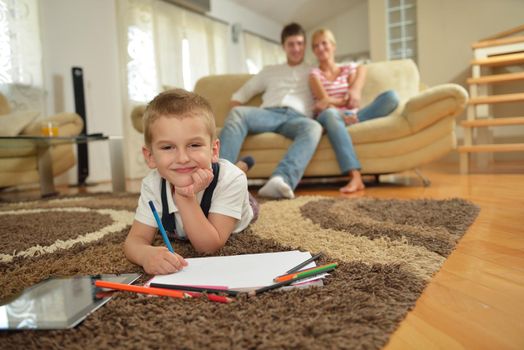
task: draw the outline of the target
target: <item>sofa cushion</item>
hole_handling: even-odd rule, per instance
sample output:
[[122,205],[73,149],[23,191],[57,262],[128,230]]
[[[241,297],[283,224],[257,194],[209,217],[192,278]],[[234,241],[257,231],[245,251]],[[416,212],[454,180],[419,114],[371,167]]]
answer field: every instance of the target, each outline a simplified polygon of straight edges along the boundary
[[9,113],[10,111],[10,107],[8,102],[4,95],[0,93],[0,115],[4,115]]
[[39,111],[19,111],[17,112],[13,112],[6,114],[0,116],[0,136],[16,136],[20,134],[23,129],[39,116]]
[[[195,86],[195,92],[208,100],[215,114],[216,123],[217,127],[222,127],[230,109],[230,103],[232,94],[242,87],[253,75],[247,74],[230,74],[228,75],[217,75],[204,77],[200,79]],[[259,106],[262,102],[260,94],[255,96],[244,105],[251,106]]]
[[462,86],[455,84],[441,84],[441,85],[429,88],[408,101],[402,111],[402,114],[408,122],[412,131],[417,132],[425,128],[447,116],[457,116],[465,107],[467,103],[467,92]]
[[403,60],[396,60],[385,62],[375,62],[366,65],[367,70],[365,83],[363,87],[362,94],[361,106],[365,106],[372,102],[374,98],[384,91],[392,89],[398,94],[399,100],[404,102],[419,93],[420,83],[420,79],[418,70],[414,62],[408,58]]

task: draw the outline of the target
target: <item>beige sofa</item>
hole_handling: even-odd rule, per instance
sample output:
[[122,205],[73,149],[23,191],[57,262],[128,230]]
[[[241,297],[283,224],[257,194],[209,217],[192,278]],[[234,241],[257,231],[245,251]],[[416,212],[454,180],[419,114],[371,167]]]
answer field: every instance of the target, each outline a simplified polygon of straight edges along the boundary
[[[0,93],[0,136],[33,135],[40,135],[42,122],[52,121],[58,128],[58,136],[78,136],[83,128],[83,119],[75,113],[63,113],[38,119],[38,112],[24,111],[12,111],[5,97]],[[39,183],[37,152],[37,148],[26,143],[22,144],[15,141],[0,140],[0,187],[7,187],[30,183]],[[53,172],[55,177],[76,165],[76,159],[72,144],[53,146],[51,152]]]
[[[364,174],[380,174],[393,173],[416,168],[443,156],[456,147],[455,126],[455,119],[465,108],[468,95],[464,88],[455,84],[443,84],[420,91],[420,82],[418,70],[412,59],[372,63],[367,65],[367,76],[362,95],[362,105],[366,105],[380,93],[389,89],[395,90],[401,99],[397,109],[389,116],[353,125],[347,128],[352,138]],[[248,173],[248,178],[268,178],[291,144],[289,139],[274,133],[263,133],[254,135],[248,135],[241,149],[241,155],[252,155],[256,160],[256,164]],[[223,125],[228,112],[231,95],[251,77],[248,73],[238,75],[220,75],[204,77],[196,83],[195,92],[205,97],[210,103],[216,115],[216,121],[219,128]],[[324,135],[313,158],[305,172],[304,177],[340,176],[340,169],[328,138]],[[142,133],[141,117],[145,106],[137,106],[132,113],[133,126]],[[255,106],[260,104],[260,96],[256,96],[247,104]]]

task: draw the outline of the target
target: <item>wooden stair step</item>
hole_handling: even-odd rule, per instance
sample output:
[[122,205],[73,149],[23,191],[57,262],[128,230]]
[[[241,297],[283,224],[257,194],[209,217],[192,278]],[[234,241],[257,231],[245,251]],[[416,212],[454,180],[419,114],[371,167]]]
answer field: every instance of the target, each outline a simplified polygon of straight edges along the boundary
[[524,117],[510,117],[506,118],[492,118],[486,119],[466,120],[461,122],[462,127],[477,127],[500,126],[524,125]]
[[499,66],[517,64],[524,63],[524,52],[515,53],[507,54],[492,56],[485,58],[472,60],[471,63],[472,65],[491,66]]
[[468,100],[468,103],[472,105],[481,104],[493,104],[500,103],[515,102],[524,101],[524,93],[514,93],[510,94],[504,94],[487,96],[483,96],[473,97]]
[[492,84],[503,83],[521,80],[524,80],[524,72],[518,72],[516,73],[510,73],[490,75],[474,78],[468,78],[467,83],[471,85],[476,84]]
[[494,152],[517,152],[524,151],[524,143],[517,143],[515,144],[486,144],[480,145],[460,146],[456,149],[461,153],[471,153]]
[[524,36],[516,36],[514,37],[503,38],[495,39],[491,39],[477,42],[473,44],[472,45],[473,50],[474,49],[490,47],[503,45],[512,44],[523,42],[524,44]]
[[503,31],[490,36],[481,40],[480,41],[480,42],[489,40],[498,39],[504,38],[519,32],[524,31],[524,24],[517,26]]

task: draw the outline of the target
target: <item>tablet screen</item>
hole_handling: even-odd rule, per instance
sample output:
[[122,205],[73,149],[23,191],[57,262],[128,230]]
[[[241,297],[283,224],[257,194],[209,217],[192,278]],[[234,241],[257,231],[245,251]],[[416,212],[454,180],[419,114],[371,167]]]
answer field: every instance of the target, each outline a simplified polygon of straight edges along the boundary
[[141,275],[133,273],[134,274],[83,276],[77,277],[51,278],[43,281],[25,290],[18,296],[0,307],[0,330],[11,329],[62,329],[74,327],[90,314],[108,301],[113,293],[104,291],[94,285],[94,281],[98,279],[129,284],[136,280]]

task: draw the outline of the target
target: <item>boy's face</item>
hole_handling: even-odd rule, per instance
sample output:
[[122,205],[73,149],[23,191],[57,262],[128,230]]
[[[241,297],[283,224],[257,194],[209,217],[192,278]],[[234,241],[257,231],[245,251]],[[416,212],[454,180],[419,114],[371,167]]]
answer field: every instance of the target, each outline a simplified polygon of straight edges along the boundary
[[210,168],[212,162],[217,162],[219,153],[219,143],[218,139],[212,142],[209,132],[203,119],[198,117],[189,117],[181,119],[176,118],[160,117],[150,127],[152,138],[151,147],[143,147],[143,153],[148,166],[152,169],[156,168],[159,172],[161,176],[175,186],[182,187],[187,186],[193,183],[192,174],[200,168]]
[[300,35],[295,35],[291,36],[287,36],[283,44],[283,48],[286,54],[287,62],[290,66],[294,66],[299,64],[303,62],[305,51],[305,40],[304,36]]

